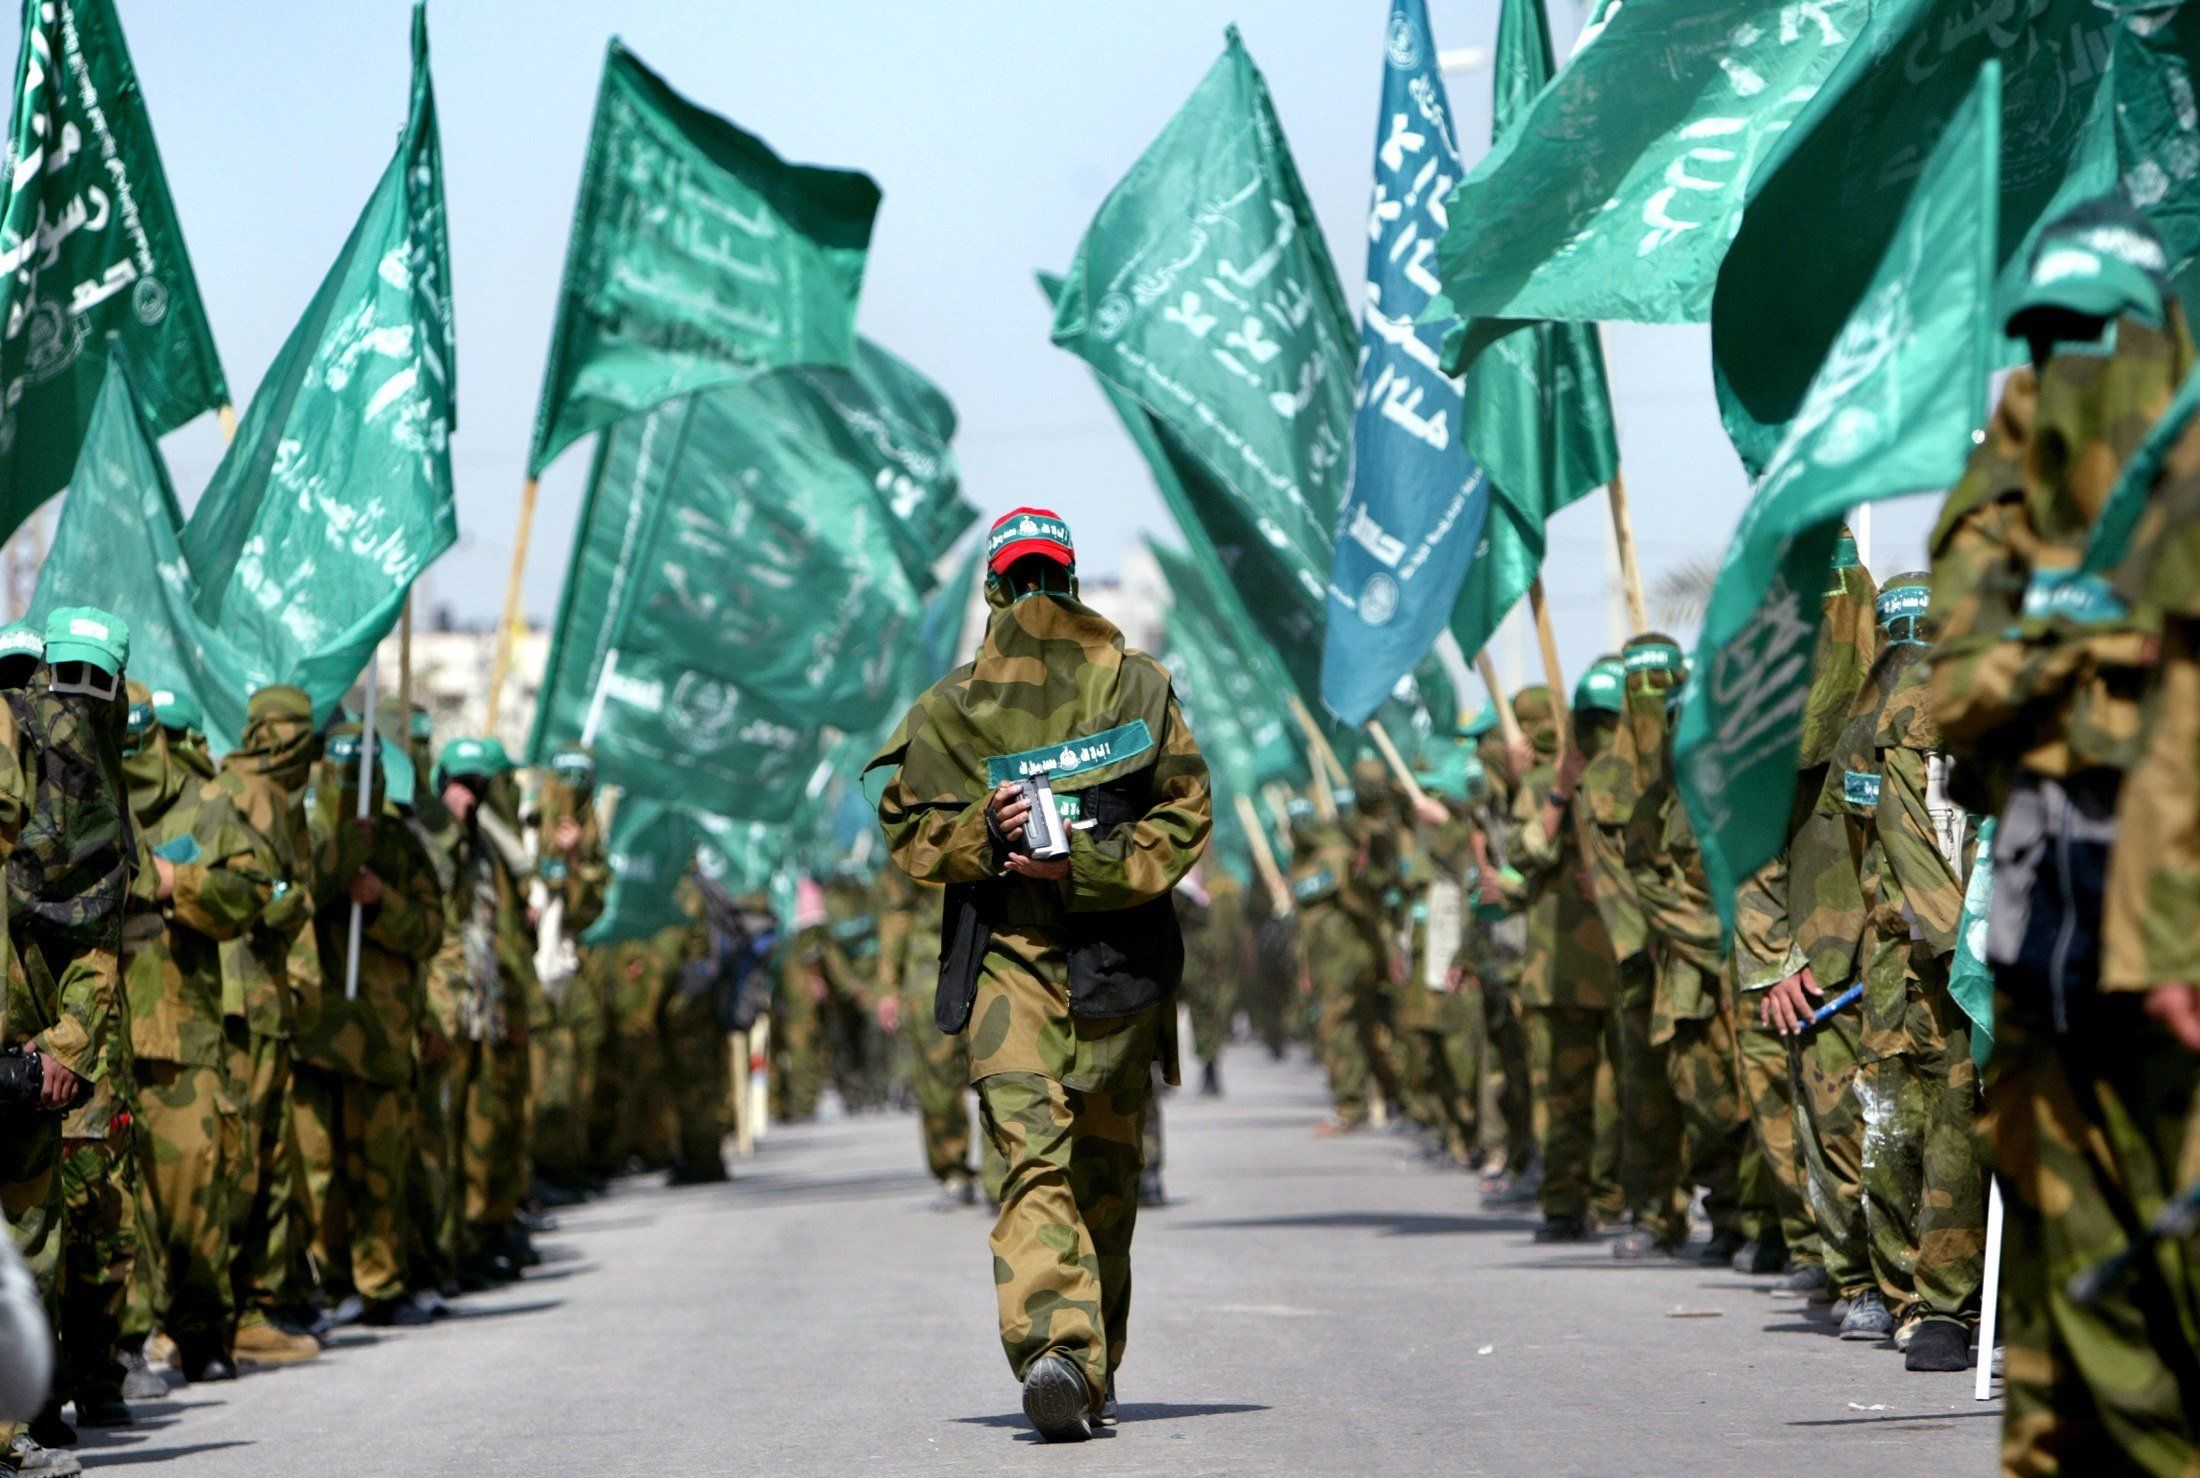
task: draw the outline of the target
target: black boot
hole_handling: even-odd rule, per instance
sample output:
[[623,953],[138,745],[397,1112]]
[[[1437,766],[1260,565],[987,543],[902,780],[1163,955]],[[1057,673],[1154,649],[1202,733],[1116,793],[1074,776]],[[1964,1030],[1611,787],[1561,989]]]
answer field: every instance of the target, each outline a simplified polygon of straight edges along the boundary
[[104,1391],[92,1395],[80,1394],[75,1398],[77,1426],[90,1428],[128,1427],[135,1422],[131,1411],[118,1392]]
[[1725,1266],[1730,1265],[1747,1241],[1739,1232],[1728,1230],[1715,1230],[1709,1240],[1700,1251],[1699,1260],[1706,1266]]
[[1218,1063],[1214,1061],[1208,1061],[1202,1065],[1201,1092],[1203,1096],[1218,1097],[1222,1094]]
[[61,1400],[52,1398],[30,1422],[27,1429],[30,1438],[42,1446],[50,1448],[66,1448],[75,1446],[78,1440],[77,1431],[61,1415]]
[[1081,1371],[1069,1357],[1056,1351],[1041,1356],[1028,1371],[1023,1384],[1023,1410],[1035,1428],[1047,1442],[1083,1441],[1090,1437],[1091,1394]]
[[1911,1371],[1948,1372],[1967,1370],[1972,1366],[1970,1333],[1961,1322],[1948,1318],[1928,1317],[1918,1324],[1912,1335],[1905,1356],[1905,1367]]
[[1533,1240],[1538,1243],[1566,1243],[1582,1241],[1588,1237],[1589,1231],[1582,1218],[1573,1216],[1552,1216],[1545,1219],[1543,1223],[1534,1230]]

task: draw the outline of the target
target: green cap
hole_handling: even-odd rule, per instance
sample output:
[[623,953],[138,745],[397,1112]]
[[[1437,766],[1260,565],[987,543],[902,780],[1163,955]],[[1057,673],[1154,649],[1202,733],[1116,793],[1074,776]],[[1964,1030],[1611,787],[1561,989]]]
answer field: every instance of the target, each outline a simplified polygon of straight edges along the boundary
[[499,739],[466,737],[454,740],[445,746],[437,762],[437,773],[444,778],[470,778],[493,779],[510,771],[513,764]]
[[1681,649],[1668,638],[1655,634],[1644,634],[1630,639],[1623,649],[1622,664],[1626,675],[1648,672],[1680,673],[1685,666]]
[[[387,800],[402,807],[413,803],[417,786],[417,773],[411,759],[402,745],[384,741],[378,732],[376,736],[374,759],[377,779]],[[362,731],[357,723],[345,723],[330,731],[325,748],[325,758],[340,769],[355,774],[360,763]]]
[[190,693],[170,688],[154,688],[151,692],[152,706],[160,724],[166,728],[196,732],[203,729],[203,714],[197,701]]
[[126,719],[126,729],[129,736],[135,739],[149,734],[158,722],[156,712],[150,701],[133,701],[128,708]]
[[0,628],[0,659],[19,657],[27,657],[35,661],[44,659],[45,643],[43,634],[29,622],[18,620]]
[[2055,311],[2103,321],[2131,314],[2153,324],[2163,323],[2168,262],[2165,246],[2146,218],[2119,196],[2110,195],[2079,203],[2044,229],[2036,245],[2023,290],[2007,321],[2008,333],[2017,338],[2027,337],[2020,321],[2036,311]]
[[111,677],[120,675],[126,665],[129,647],[128,625],[119,617],[94,607],[65,607],[55,609],[48,618],[45,633],[45,658],[49,665],[75,661],[87,663]]
[[409,732],[411,737],[418,740],[428,740],[433,738],[433,718],[426,710],[415,710],[409,717]]
[[575,785],[592,785],[596,771],[595,761],[590,751],[576,744],[562,745],[551,754],[548,767],[563,780]]
[[1498,728],[1498,714],[1493,702],[1486,697],[1472,714],[1462,716],[1457,731],[1460,737],[1472,740],[1479,739]]
[[1579,681],[1574,696],[1575,710],[1620,713],[1624,708],[1624,668],[1616,658],[1602,658],[1591,666]]
[[1926,619],[1930,609],[1932,593],[1929,575],[1921,571],[1895,576],[1880,590],[1875,602],[1877,624],[1883,636],[1891,643],[1926,644],[1930,639],[1926,630]]

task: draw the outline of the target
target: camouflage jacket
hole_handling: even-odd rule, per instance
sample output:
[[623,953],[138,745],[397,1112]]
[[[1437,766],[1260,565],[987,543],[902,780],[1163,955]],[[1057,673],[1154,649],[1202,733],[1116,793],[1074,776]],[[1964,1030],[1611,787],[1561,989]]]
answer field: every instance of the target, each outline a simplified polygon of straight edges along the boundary
[[1546,829],[1542,810],[1557,781],[1555,764],[1546,760],[1528,773],[1514,798],[1515,858],[1527,920],[1527,947],[1519,981],[1519,998],[1524,1006],[1608,1009],[1617,1005],[1620,981],[1612,941],[1596,903],[1571,810],[1561,814],[1555,830]]
[[1946,986],[1946,966],[1956,947],[1965,880],[1945,856],[1930,805],[1930,770],[1939,739],[1931,718],[1928,665],[1918,661],[1895,681],[1875,732],[1878,785],[1869,825],[1877,850],[1876,889],[1870,912],[1862,1037],[1865,1061],[1944,1047],[1925,996]]
[[1574,808],[1580,831],[1579,842],[1588,863],[1592,891],[1616,957],[1622,963],[1650,954],[1653,939],[1636,888],[1636,874],[1651,865],[1644,848],[1651,839],[1633,824],[1641,797],[1631,760],[1616,746],[1608,746],[1588,763],[1581,776]]
[[347,997],[346,978],[352,913],[348,876],[335,886],[315,916],[311,933],[321,964],[318,987],[301,992],[294,1033],[297,1060],[377,1084],[402,1085],[413,1081],[425,994],[426,970],[441,949],[446,921],[443,895],[432,863],[419,839],[396,811],[386,808],[375,816],[363,863],[383,884],[379,901],[361,910],[357,995]]
[[536,938],[526,919],[523,886],[526,878],[524,848],[509,807],[500,806],[498,788],[455,833],[449,856],[453,884],[443,895],[445,921],[441,945],[430,968],[428,1000],[437,1028],[453,1040],[508,1042],[524,1040],[534,1018],[538,989],[534,959]]
[[[150,906],[150,933],[142,951],[126,950],[125,965],[135,1051],[142,1057],[202,1067],[221,1066],[225,1060],[222,945],[246,936],[274,900],[279,866],[268,841],[248,825],[220,784],[190,774],[176,800],[140,830],[149,854],[167,861],[174,872],[171,896]],[[150,889],[135,890],[150,900]]]
[[310,846],[302,797],[290,798],[265,777],[224,767],[211,783],[223,800],[263,842],[274,869],[270,901],[242,936],[221,942],[219,949],[224,1015],[242,1019],[252,1034],[288,1038],[295,1010],[295,994],[290,972],[293,945],[304,932],[314,910],[309,864]]
[[1933,614],[1939,629],[1931,691],[1936,720],[1949,751],[1967,762],[1957,770],[1958,800],[1981,815],[1999,811],[2015,771],[2062,779],[2093,769],[2125,770],[2138,759],[2141,701],[2150,675],[2157,625],[2143,606],[2119,620],[2072,622],[2044,600],[2042,581],[2075,571],[2107,495],[2195,360],[2182,318],[2174,311],[2162,330],[2130,317],[2115,323],[2109,352],[2064,345],[2037,371],[2012,373],[1986,439],[1944,505],[1932,538]]
[[[1000,1071],[1034,1072],[1088,1091],[1111,1081],[1139,1049],[1117,1038],[1133,1030],[1151,1038],[1158,1028],[1149,1011],[1115,1023],[1072,1018],[1069,1005],[1068,933],[1070,917],[1164,903],[1204,850],[1212,818],[1208,769],[1174,697],[1168,671],[1150,657],[1127,649],[1113,624],[1071,598],[1031,595],[995,609],[977,659],[947,675],[921,698],[866,770],[891,772],[877,805],[892,857],[912,878],[944,884],[988,884],[996,890],[969,1026],[973,1080]],[[1071,828],[1067,876],[1057,882],[1021,877],[1006,871],[1006,852],[989,831],[988,804],[994,783],[1025,772],[1047,772],[1072,811],[1107,786],[1138,784],[1147,798],[1144,813],[1118,825]]]

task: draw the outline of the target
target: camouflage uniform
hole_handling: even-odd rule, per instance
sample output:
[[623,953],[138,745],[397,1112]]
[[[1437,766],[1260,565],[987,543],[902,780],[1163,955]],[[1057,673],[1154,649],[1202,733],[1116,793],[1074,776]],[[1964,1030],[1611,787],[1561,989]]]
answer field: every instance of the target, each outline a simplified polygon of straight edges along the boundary
[[670,951],[670,980],[662,1004],[658,1030],[677,1129],[676,1176],[683,1182],[724,1180],[723,1142],[729,1130],[731,1072],[730,1039],[718,1016],[718,980],[713,971],[712,943],[695,883],[682,882],[677,895],[689,922],[660,934],[661,947]]
[[536,1009],[535,940],[522,912],[526,866],[511,775],[505,771],[487,777],[482,797],[458,832],[451,852],[453,883],[446,894],[443,944],[430,969],[429,1002],[441,1032],[452,1044],[447,1158],[454,1169],[460,1255],[494,1253],[509,1245],[512,1223],[529,1186],[528,1125],[530,1094],[529,1025]]
[[308,696],[294,687],[270,687],[252,695],[242,745],[225,755],[214,783],[224,800],[265,843],[275,871],[270,902],[243,934],[218,945],[231,1086],[244,1102],[244,1148],[230,1193],[232,1277],[239,1326],[263,1325],[284,1296],[291,1267],[303,1257],[300,1174],[293,1116],[292,1040],[299,960],[295,946],[310,922],[314,904],[311,848],[302,799],[319,746]]
[[636,1160],[647,1168],[662,1169],[672,1164],[674,1153],[670,1106],[666,1094],[667,1070],[659,1023],[684,938],[684,930],[675,925],[650,938],[622,940],[599,950],[609,982],[611,1028],[605,1065],[600,1074],[599,1101],[608,1093],[601,1120],[603,1137],[593,1152],[605,1173],[620,1173]]
[[1934,609],[1941,635],[1932,666],[1933,716],[1957,764],[1958,797],[1973,810],[2000,815],[1988,955],[1996,971],[1992,1053],[1986,1068],[1981,1130],[2004,1194],[2005,1471],[2043,1474],[2118,1464],[2159,1474],[2200,1465],[2200,1278],[2188,1247],[2173,1241],[2092,1306],[2071,1298],[2067,1280],[2112,1255],[2193,1176],[2190,1136],[2200,1065],[2143,1007],[2142,991],[2191,981],[2194,692],[2187,560],[2193,456],[2189,433],[2167,459],[2114,590],[2123,604],[2065,617],[2028,608],[2027,593],[2077,566],[2111,486],[2195,360],[2180,311],[2160,291],[2152,305],[2121,316],[2098,343],[2035,344],[2036,369],[2011,375],[1990,433],[1947,503],[1934,536]]
[[1523,779],[1514,800],[1513,821],[1518,882],[1505,885],[1506,901],[1527,917],[1527,945],[1518,994],[1531,1022],[1533,1083],[1542,1118],[1541,1147],[1544,1170],[1538,1199],[1545,1218],[1592,1220],[1592,1194],[1614,1167],[1598,1172],[1598,1072],[1611,1051],[1608,1035],[1622,983],[1612,940],[1592,894],[1571,808],[1561,808],[1555,828],[1546,825],[1544,811],[1556,785],[1556,761],[1542,752],[1555,749],[1555,732],[1548,729],[1551,708],[1546,688],[1529,687],[1515,698],[1515,710],[1542,757]]
[[[244,1104],[229,1078],[219,946],[245,935],[273,900],[279,867],[268,842],[248,825],[226,792],[172,751],[174,731],[155,727],[123,761],[140,842],[147,849],[125,928],[123,964],[136,1069],[135,1113],[145,1154],[144,1196],[161,1276],[158,1323],[175,1343],[186,1372],[230,1351],[235,1317],[231,1270],[232,1197],[244,1151]],[[172,878],[168,898],[157,898],[155,858],[168,864]]]
[[[1479,1158],[1480,1136],[1478,1089],[1483,1040],[1482,1023],[1469,1014],[1481,1004],[1459,988],[1465,941],[1465,890],[1473,881],[1475,866],[1469,822],[1455,813],[1436,829],[1425,848],[1416,848],[1417,867],[1409,874],[1408,889],[1414,896],[1410,968],[1397,989],[1396,1023],[1404,1051],[1407,1108],[1454,1164],[1464,1164]],[[1457,944],[1447,949],[1433,937],[1432,917],[1447,912],[1461,924]]]
[[[442,888],[420,838],[380,795],[381,768],[377,765],[371,827],[363,836],[356,820],[359,734],[348,726],[330,740],[331,759],[317,777],[317,824],[349,834],[336,884],[314,917],[313,934],[322,963],[320,990],[301,996],[295,1027],[296,1120],[305,1171],[307,1225],[320,1286],[331,1298],[353,1291],[371,1308],[398,1300],[407,1285],[405,1226],[411,1168],[416,1158],[416,1046],[425,1003],[425,970],[442,945],[445,920]],[[370,873],[382,885],[376,902],[360,908],[349,899],[351,878]],[[351,928],[355,908],[360,919],[356,998],[345,993]]]
[[[572,955],[572,974],[542,981],[529,1034],[533,1095],[532,1157],[537,1175],[557,1185],[572,1186],[582,1180],[586,1141],[586,1117],[604,1029],[600,1004],[578,940],[602,913],[608,895],[609,867],[604,836],[594,804],[593,769],[578,751],[559,751],[545,771],[534,811],[526,820],[538,860],[534,893],[538,910],[546,914],[551,900],[561,904],[560,933]],[[557,851],[552,838],[560,820],[577,820],[581,836],[567,853]]]
[[1251,972],[1251,944],[1245,887],[1234,877],[1218,868],[1203,870],[1206,891],[1205,918],[1194,939],[1187,918],[1188,958],[1185,995],[1196,1053],[1201,1064],[1203,1088],[1219,1091],[1221,1058],[1239,1007],[1240,995]]
[[[941,1032],[934,1023],[932,1002],[945,900],[940,887],[916,884],[896,867],[881,874],[886,891],[880,926],[881,990],[894,990],[899,1002],[901,1033],[908,1049],[925,1163],[932,1176],[951,1192],[975,1184],[970,1119],[971,1080],[966,1034]],[[982,1148],[982,1185],[989,1201],[998,1203],[1003,1164],[989,1143]]]
[[[949,674],[919,701],[870,768],[891,772],[878,808],[895,861],[921,881],[977,886],[989,912],[969,1021],[969,1044],[984,1128],[1007,1164],[1002,1207],[992,1238],[1002,1343],[1019,1381],[1042,1355],[1058,1352],[1080,1365],[1096,1405],[1124,1354],[1131,1293],[1130,1255],[1152,1064],[1173,999],[1114,1017],[1072,1013],[1069,945],[1106,912],[1119,935],[1128,909],[1170,910],[1169,895],[1203,849],[1212,819],[1207,770],[1158,662],[1125,649],[1116,628],[1071,598],[1035,593],[1014,601],[996,587],[996,610],[976,661]],[[1144,794],[1143,812],[1117,825],[1096,811],[1093,829],[1072,831],[1068,877],[1059,883],[1028,880],[1004,871],[1005,847],[991,835],[990,773],[1013,774],[1017,760],[1050,764],[1061,793],[1097,807],[1133,786]],[[1087,736],[1093,753],[1059,763],[1066,741]]]
[[[1525,919],[1502,905],[1475,903],[1475,920],[1467,935],[1469,955],[1464,987],[1470,1007],[1482,1024],[1486,1049],[1480,1066],[1478,1118],[1484,1127],[1483,1144],[1495,1171],[1524,1171],[1532,1161],[1540,1141],[1535,1129],[1527,1022],[1517,993],[1525,945]],[[1495,736],[1483,739],[1479,756],[1489,792],[1474,801],[1471,813],[1486,860],[1501,893],[1511,854],[1510,800],[1515,788],[1511,773],[1512,760]]]

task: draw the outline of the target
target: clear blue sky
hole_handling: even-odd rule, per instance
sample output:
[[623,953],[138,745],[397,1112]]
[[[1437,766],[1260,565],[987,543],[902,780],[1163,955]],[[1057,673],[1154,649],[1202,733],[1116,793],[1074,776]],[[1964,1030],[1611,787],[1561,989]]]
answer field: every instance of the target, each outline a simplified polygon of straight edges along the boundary
[[[426,578],[427,597],[473,619],[493,616],[503,589],[525,452],[604,42],[613,30],[687,95],[763,135],[788,158],[867,169],[884,189],[859,326],[927,371],[958,403],[967,493],[982,509],[1051,502],[1072,521],[1088,565],[1103,573],[1168,517],[1083,365],[1051,345],[1033,270],[1064,268],[1098,204],[1211,64],[1233,19],[1264,72],[1351,298],[1357,304],[1386,0],[853,0],[768,4],[704,0],[438,0],[430,16],[450,201],[462,403],[454,451],[463,542]],[[405,109],[407,0],[118,0],[232,387],[248,397],[337,250],[385,161]],[[1747,488],[1715,416],[1703,330],[1615,326],[1608,335],[1623,454],[1647,574],[1724,548]],[[1604,501],[1594,498],[1558,520],[1547,577],[1571,672],[1606,644]],[[546,477],[528,574],[527,608],[539,620],[553,611],[588,456],[577,446]],[[1879,516],[1876,566],[1883,575],[1915,563],[1928,508],[1915,500]],[[1429,0],[1441,46],[1490,45],[1497,0]],[[220,453],[210,421],[168,440],[180,496],[193,501]],[[1474,75],[1453,84],[1468,159],[1487,147],[1488,80]],[[1562,43],[1581,24],[1577,0],[1549,0]]]

